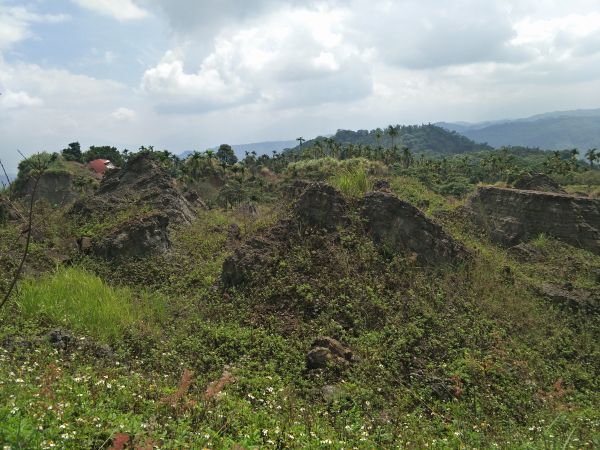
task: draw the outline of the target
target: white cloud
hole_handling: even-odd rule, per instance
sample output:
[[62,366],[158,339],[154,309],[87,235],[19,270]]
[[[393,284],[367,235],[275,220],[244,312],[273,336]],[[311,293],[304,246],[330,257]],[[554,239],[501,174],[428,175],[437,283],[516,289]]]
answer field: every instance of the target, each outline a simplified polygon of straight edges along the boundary
[[111,113],[111,116],[117,120],[124,121],[130,121],[134,119],[135,119],[136,115],[135,111],[125,107],[119,107]]
[[29,107],[42,105],[43,101],[39,98],[31,96],[27,92],[23,91],[16,91],[8,90],[2,93],[0,97],[0,109],[17,109],[25,107]]
[[71,0],[82,7],[104,15],[109,16],[119,21],[135,20],[146,18],[149,14],[146,10],[137,5],[131,0]]
[[69,20],[69,16],[65,14],[39,14],[25,7],[19,6],[17,7],[4,5],[0,0],[0,51],[9,47],[32,36],[32,33],[30,28],[32,23],[60,23]]
[[216,38],[211,52],[199,62],[199,69],[195,72],[186,72],[185,67],[194,65],[194,53],[188,55],[189,46],[182,46],[176,51],[169,51],[158,65],[146,71],[142,80],[142,89],[157,99],[163,110],[186,112],[199,112],[244,104],[261,104],[276,107],[295,107],[329,101],[340,102],[352,101],[368,95],[372,88],[368,63],[369,53],[344,40],[343,20],[347,12],[325,8],[312,9],[300,8],[287,8],[263,17],[260,22],[231,32],[223,32]]

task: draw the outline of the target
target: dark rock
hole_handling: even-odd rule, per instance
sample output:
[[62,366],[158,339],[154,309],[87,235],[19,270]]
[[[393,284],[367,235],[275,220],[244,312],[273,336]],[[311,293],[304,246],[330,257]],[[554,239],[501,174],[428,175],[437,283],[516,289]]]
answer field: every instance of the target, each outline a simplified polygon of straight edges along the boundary
[[287,200],[291,200],[295,199],[305,190],[307,186],[311,184],[311,182],[303,180],[296,179],[288,185],[284,186],[283,197]]
[[347,208],[347,203],[340,192],[331,186],[324,183],[312,183],[306,187],[294,205],[294,213],[301,223],[314,227],[330,230],[334,229],[338,226],[342,226],[346,225],[350,222],[346,216]]
[[547,283],[540,286],[536,289],[539,294],[560,306],[564,306],[569,308],[591,312],[600,312],[600,293],[584,289],[575,288],[569,283],[562,285]]
[[48,334],[48,340],[53,347],[60,350],[66,350],[72,347],[76,343],[75,339],[71,333],[65,330],[59,329],[53,329]]
[[71,214],[85,219],[92,216],[104,217],[116,214],[120,211],[129,210],[133,206],[150,209],[168,216],[170,223],[179,224],[189,224],[195,217],[195,213],[191,204],[183,195],[167,171],[149,156],[142,154],[131,158],[123,169],[110,170],[104,177],[97,191],[93,196],[77,201],[71,209]]
[[514,185],[515,189],[557,193],[566,194],[567,192],[555,181],[546,175],[538,173],[534,174],[526,174],[516,181]]
[[169,219],[166,215],[160,214],[153,214],[142,218],[138,218],[120,225],[108,234],[93,243],[91,250],[95,255],[110,259],[133,258],[144,257],[154,253],[167,251],[170,247],[170,242],[167,230]]
[[78,239],[78,246],[80,251],[83,252],[87,252],[92,249],[93,244],[92,239],[88,237],[82,237]]
[[373,189],[376,190],[389,191],[390,189],[390,185],[388,180],[382,179],[378,179],[373,182]]
[[409,203],[401,200],[391,193],[381,192],[367,193],[363,200],[362,215],[366,222],[367,228],[375,243],[390,251],[415,254],[417,261],[432,263],[441,262],[455,262],[469,259],[470,253],[464,246],[456,241],[438,225]]
[[538,262],[543,260],[545,256],[544,252],[538,248],[530,244],[526,243],[520,243],[508,249],[508,254],[517,260],[523,262]]
[[285,249],[289,235],[293,229],[290,221],[280,221],[273,227],[263,230],[236,249],[232,255],[225,259],[223,265],[221,279],[226,287],[234,286],[248,280],[251,274],[256,271],[260,270],[276,259]]
[[466,210],[476,224],[485,230],[493,240],[503,245],[510,246],[533,239],[542,233],[556,238],[576,247],[583,248],[600,255],[600,200],[567,195],[491,187],[480,187],[467,204]]
[[197,208],[199,208],[206,209],[206,205],[202,200],[197,192],[192,190],[193,191],[186,191],[184,194],[185,199],[193,206]]
[[[42,175],[38,183],[35,197],[35,201],[43,199],[52,204],[59,205],[63,205],[71,202],[77,199],[80,194],[78,190],[74,185],[74,178],[72,174],[63,170],[62,172],[47,172]],[[30,178],[22,183],[16,183],[12,186],[15,186],[14,192],[16,196],[25,199],[30,197],[35,183],[34,179]]]
[[232,223],[229,228],[227,235],[227,246],[230,247],[234,247],[238,245],[241,241],[242,237],[240,228],[237,224],[233,223]]
[[313,343],[311,349],[307,355],[307,360],[306,364],[308,369],[321,369],[326,367],[329,365],[346,365],[353,360],[353,354],[351,350],[344,346],[338,340],[325,336],[319,336]]

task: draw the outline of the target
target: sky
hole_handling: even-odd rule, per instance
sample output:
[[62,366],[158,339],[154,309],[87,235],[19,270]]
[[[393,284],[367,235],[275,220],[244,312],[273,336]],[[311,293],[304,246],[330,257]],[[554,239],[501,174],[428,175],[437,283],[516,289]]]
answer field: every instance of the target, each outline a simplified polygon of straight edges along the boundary
[[235,144],[330,134],[339,129],[370,129],[391,124],[413,124],[443,121],[477,121],[521,117],[549,111],[600,107],[600,2],[596,0],[314,0],[0,0],[0,159],[13,169],[20,159],[17,149],[28,155],[37,151],[57,151],[78,140],[84,149],[92,145],[108,145],[135,150],[143,144],[178,152],[205,149],[221,143]]

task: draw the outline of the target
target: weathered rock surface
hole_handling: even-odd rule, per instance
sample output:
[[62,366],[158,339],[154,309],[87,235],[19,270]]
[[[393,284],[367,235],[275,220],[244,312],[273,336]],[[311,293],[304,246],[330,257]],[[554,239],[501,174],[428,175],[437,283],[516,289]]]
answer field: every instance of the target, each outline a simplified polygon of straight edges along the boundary
[[304,189],[294,206],[294,212],[299,221],[303,224],[323,229],[332,230],[339,226],[347,225],[349,221],[346,215],[348,205],[341,193],[331,186],[324,183],[313,183]]
[[195,215],[192,205],[184,196],[164,168],[163,168],[149,156],[144,154],[132,157],[123,169],[117,169],[107,172],[95,194],[90,197],[80,200],[74,204],[71,213],[83,217],[112,214],[129,208],[133,205],[142,208],[147,208],[166,215],[171,223],[182,224],[190,223],[194,219]]
[[384,179],[378,179],[373,182],[373,190],[379,191],[378,190],[389,192],[390,190],[390,184],[388,180]]
[[566,191],[555,181],[546,175],[538,173],[534,174],[526,174],[516,181],[514,185],[515,189],[557,193],[566,194]]
[[292,229],[292,225],[290,221],[281,221],[274,226],[258,234],[247,241],[237,248],[233,254],[224,261],[223,265],[221,278],[225,286],[234,286],[248,280],[252,273],[259,270],[267,265],[281,255],[286,247],[287,240]]
[[468,259],[470,255],[467,249],[444,231],[441,226],[429,219],[419,209],[389,193],[380,191],[369,193],[365,196],[363,202],[362,215],[366,222],[367,228],[375,243],[395,252],[414,253],[418,261],[433,263],[440,262],[456,262]]
[[[305,188],[294,205],[291,219],[279,221],[275,226],[264,230],[238,247],[233,254],[224,261],[221,278],[226,287],[235,286],[250,279],[251,273],[261,270],[281,257],[292,244],[300,229],[307,227],[326,231],[331,235],[336,228],[350,225],[348,214],[349,206],[341,193],[325,183],[313,183]],[[418,209],[387,192],[374,192],[366,195],[363,201],[362,214],[367,223],[368,231],[376,243],[383,245],[395,252],[416,254],[417,260],[429,263],[464,261],[470,257],[470,252],[450,236],[437,224],[424,216]]]
[[545,256],[543,251],[536,247],[530,244],[526,243],[520,243],[508,249],[508,254],[518,260],[522,262],[537,262],[543,260]]
[[524,241],[528,241],[543,233],[556,238],[574,246],[600,254],[600,200],[553,193],[548,193],[491,187],[480,187],[468,203],[466,209],[475,223],[486,231],[493,240],[503,245],[512,246]]
[[[80,193],[78,189],[74,186],[74,176],[70,173],[65,171],[63,172],[47,172],[42,175],[38,183],[35,198],[36,201],[42,199],[47,201],[52,204],[60,205],[64,205],[74,201],[79,197]],[[22,185],[15,183],[15,196],[23,198],[30,198],[35,183],[33,179],[28,179]]]
[[536,289],[539,294],[558,305],[589,312],[600,312],[600,292],[594,292],[589,290],[576,288],[568,284],[564,285],[559,285],[551,283],[546,283]]
[[145,217],[135,219],[122,224],[115,229],[92,244],[91,252],[107,259],[135,258],[144,257],[150,254],[167,251],[170,246],[170,242],[167,227],[169,223],[169,217],[163,214],[153,214]]
[[313,343],[310,350],[307,355],[307,359],[306,363],[308,369],[321,369],[331,365],[345,366],[353,360],[353,352],[342,344],[337,340],[326,336],[319,336]]

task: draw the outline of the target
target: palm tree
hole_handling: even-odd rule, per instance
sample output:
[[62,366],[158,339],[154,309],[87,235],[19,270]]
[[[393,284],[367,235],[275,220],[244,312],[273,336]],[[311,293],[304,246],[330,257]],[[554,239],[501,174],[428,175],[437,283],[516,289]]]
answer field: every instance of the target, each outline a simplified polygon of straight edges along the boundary
[[383,136],[383,131],[379,128],[375,130],[375,137],[378,149],[379,148],[381,148],[381,140]]
[[413,161],[413,155],[409,148],[403,145],[402,150],[401,160],[405,169],[409,168]]
[[300,137],[296,138],[296,141],[300,142],[299,143],[300,148],[302,148],[303,143],[306,141],[303,137]]
[[591,169],[592,168],[594,167],[594,161],[598,160],[600,156],[597,152],[597,148],[592,148],[587,151],[585,155],[586,159],[589,161]]
[[389,125],[386,129],[386,133],[390,136],[392,145],[393,148],[394,146],[394,141],[395,137],[399,136],[399,130],[397,125],[395,126]]

